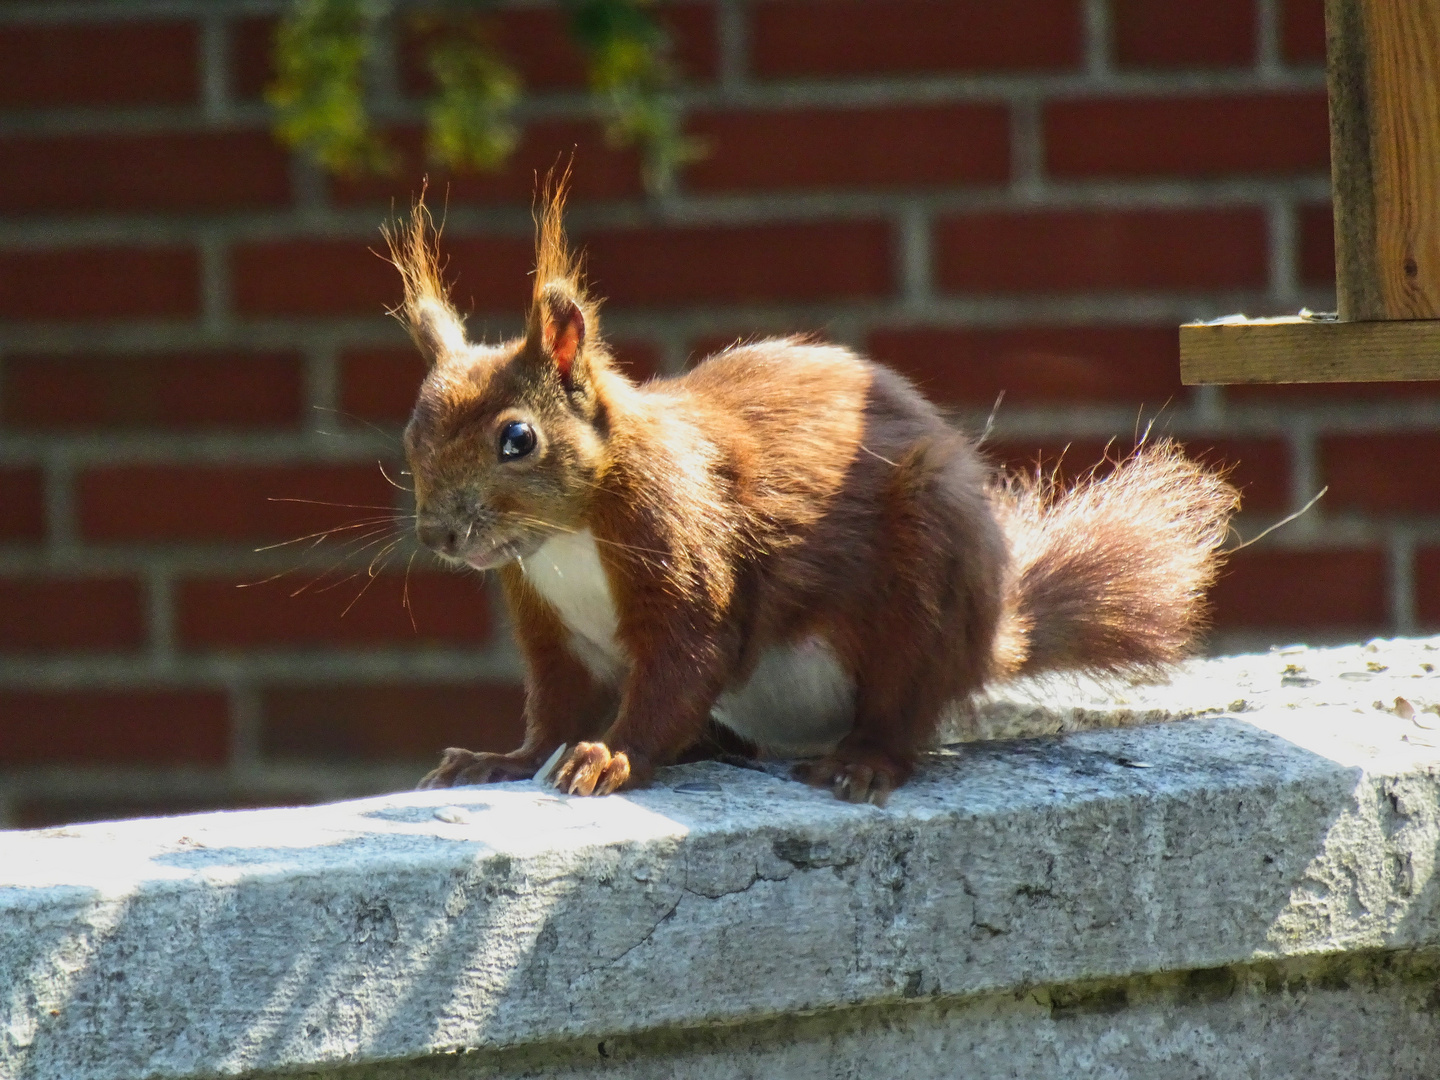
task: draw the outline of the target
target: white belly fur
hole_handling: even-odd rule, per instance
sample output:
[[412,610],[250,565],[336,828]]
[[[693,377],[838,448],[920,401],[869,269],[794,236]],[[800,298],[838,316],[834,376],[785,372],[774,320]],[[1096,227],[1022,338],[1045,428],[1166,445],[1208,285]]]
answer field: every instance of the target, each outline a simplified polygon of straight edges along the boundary
[[[855,685],[828,642],[816,637],[795,643],[766,649],[748,680],[725,690],[712,708],[713,719],[776,756],[806,756],[830,751],[853,727]],[[587,530],[553,537],[521,565],[530,585],[552,606],[571,633],[571,649],[597,679],[618,684],[631,663],[617,637],[618,615],[593,535]]]
[[587,530],[553,536],[534,554],[523,561],[522,568],[530,584],[555,610],[572,635],[571,649],[594,676],[607,682],[617,682],[629,665],[629,660],[617,638],[618,617],[608,581],[592,534]]
[[712,718],[774,756],[808,756],[828,752],[853,728],[856,686],[829,643],[820,638],[808,638],[796,643],[766,650],[747,682],[727,689],[712,708]]

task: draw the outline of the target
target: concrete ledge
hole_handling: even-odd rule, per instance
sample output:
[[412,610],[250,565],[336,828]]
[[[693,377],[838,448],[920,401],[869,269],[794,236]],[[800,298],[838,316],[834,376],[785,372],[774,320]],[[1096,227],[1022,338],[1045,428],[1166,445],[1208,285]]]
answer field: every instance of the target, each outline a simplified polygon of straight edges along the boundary
[[[940,750],[885,809],[850,806],[766,772],[706,764],[664,771],[654,790],[601,800],[567,800],[525,784],[396,795],[306,809],[228,813],[0,835],[0,1077],[193,1077],[307,1069],[364,1077],[513,1076],[955,1075],[962,1059],[969,1075],[1287,1075],[1285,1061],[1307,1075],[1434,1076],[1440,1036],[1440,887],[1434,875],[1440,829],[1440,730],[1436,643],[1415,641],[1199,662],[1168,686],[1101,697],[1095,687],[1032,688],[1029,698],[988,704],[970,731],[1114,728]],[[1189,721],[1122,726],[1190,714]]]

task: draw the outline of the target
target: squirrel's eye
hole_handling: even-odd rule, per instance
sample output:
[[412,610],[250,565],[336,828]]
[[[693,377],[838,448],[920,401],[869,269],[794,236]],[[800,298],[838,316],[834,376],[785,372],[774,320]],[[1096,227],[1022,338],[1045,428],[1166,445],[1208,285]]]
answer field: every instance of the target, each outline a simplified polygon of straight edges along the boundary
[[513,461],[524,457],[533,451],[537,442],[535,431],[530,424],[522,421],[512,421],[502,428],[499,439],[499,456],[502,461]]

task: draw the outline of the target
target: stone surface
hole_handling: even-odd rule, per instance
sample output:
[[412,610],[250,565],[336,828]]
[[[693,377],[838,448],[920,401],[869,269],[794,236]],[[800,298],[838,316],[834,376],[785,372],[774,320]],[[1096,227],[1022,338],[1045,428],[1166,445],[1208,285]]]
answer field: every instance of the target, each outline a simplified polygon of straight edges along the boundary
[[[1046,1055],[1089,1053],[1094,1075],[1142,1075],[1140,1059],[1207,1075],[1202,1049],[1312,1030],[1338,1047],[1391,1046],[1378,1075],[1407,1075],[1415,1046],[1434,1046],[1433,968],[1414,960],[1415,977],[1368,981],[1364,1003],[1330,985],[1266,993],[1266,968],[1440,948],[1440,770],[1434,642],[1412,641],[1201,662],[1161,688],[1048,687],[980,710],[981,723],[1070,734],[939,750],[885,808],[849,806],[769,772],[705,764],[663,771],[653,790],[596,800],[562,798],[527,783],[398,795],[298,810],[265,810],[0,834],[0,1076],[86,1078],[184,1077],[415,1060],[404,1069],[584,1075],[595,1059],[559,1066],[546,1053],[595,1054],[601,1040],[633,1048],[621,1075],[848,1075],[866,1053],[994,1055],[1017,1034],[1033,1052],[1012,1075],[1042,1075]],[[1164,986],[1132,981],[1232,967],[1233,990],[1181,1024]],[[1057,1028],[1055,1001],[1114,1002],[1116,984],[1131,1005],[1125,1027],[1104,1009],[1071,1011],[1084,1022]],[[1341,1040],[1330,1018],[1348,1011],[1363,1030]],[[748,1074],[735,1054],[751,1043],[765,1051]],[[805,1072],[791,1043],[835,1070]],[[950,1075],[896,1062],[886,1075]],[[1036,1042],[1034,1015],[1049,1017],[1051,1036]]]
[[1440,1009],[1435,987],[1440,968],[1433,957],[1362,954],[1336,961],[1269,964],[959,999],[931,999],[898,1005],[859,1007],[740,1025],[678,1030],[492,1053],[462,1053],[415,1061],[301,1074],[335,1080],[478,1080],[482,1078],[580,1080],[722,1080],[737,1077],[831,1080],[837,1077],[895,1077],[907,1080],[1140,1080],[1274,1080],[1285,1077],[1385,1080],[1434,1080],[1440,1039]]

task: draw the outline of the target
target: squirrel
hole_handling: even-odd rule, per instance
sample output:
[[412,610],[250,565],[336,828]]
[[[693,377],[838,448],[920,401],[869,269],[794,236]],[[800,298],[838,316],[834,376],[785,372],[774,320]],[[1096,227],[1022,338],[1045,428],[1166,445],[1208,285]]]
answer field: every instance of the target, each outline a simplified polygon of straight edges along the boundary
[[1094,473],[1066,491],[1051,477],[998,475],[976,446],[904,377],[845,348],[793,336],[731,346],[681,374],[636,385],[621,372],[600,336],[598,308],[563,232],[564,179],[541,194],[532,298],[523,336],[495,345],[470,343],[441,278],[437,237],[421,198],[406,225],[385,231],[406,294],[395,312],[430,365],[403,437],[414,487],[418,541],[451,565],[498,572],[527,672],[524,745],[504,755],[450,748],[421,788],[530,778],[560,755],[553,785],[576,796],[640,787],[715,732],[751,753],[802,759],[794,775],[849,801],[881,803],[910,776],[947,712],[997,681],[1052,672],[1153,676],[1185,656],[1199,626],[1238,494],[1220,472],[1188,459],[1173,442],[1144,443],[1103,478]]

